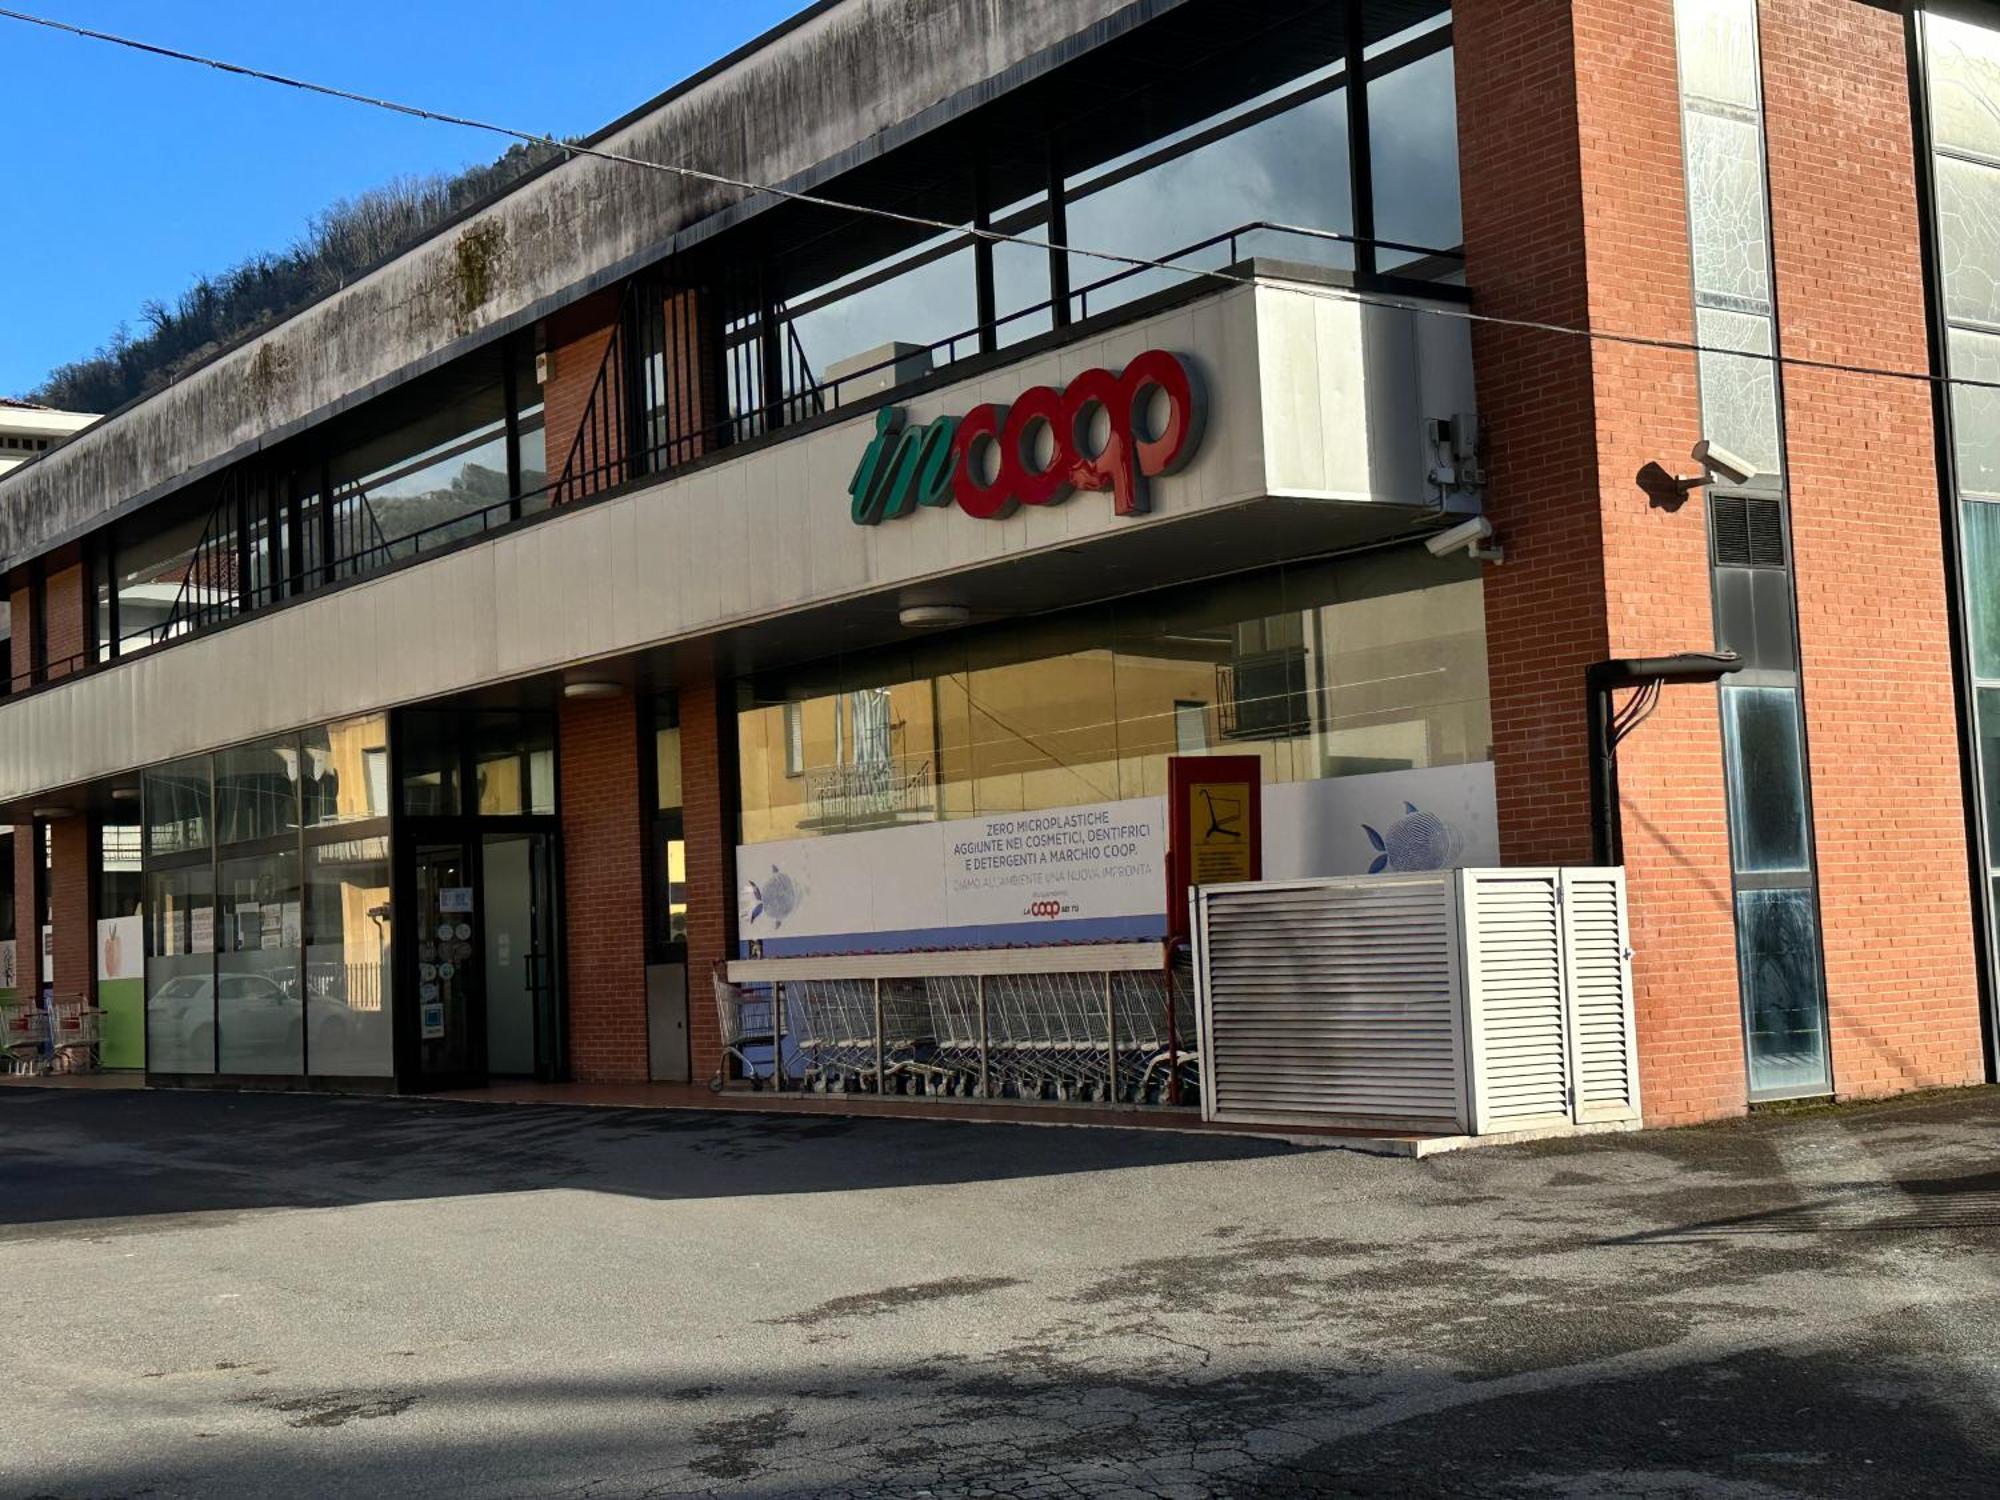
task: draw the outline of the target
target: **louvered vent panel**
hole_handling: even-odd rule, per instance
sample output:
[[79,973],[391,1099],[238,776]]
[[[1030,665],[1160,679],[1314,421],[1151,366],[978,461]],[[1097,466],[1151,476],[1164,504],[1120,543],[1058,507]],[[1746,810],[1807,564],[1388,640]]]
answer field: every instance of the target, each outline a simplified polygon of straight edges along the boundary
[[1568,1118],[1570,1070],[1564,1012],[1562,932],[1558,872],[1551,870],[1523,871],[1463,871],[1467,965],[1468,1026],[1472,1034],[1474,1126],[1481,1133],[1526,1128]]
[[1637,1119],[1640,1111],[1632,995],[1630,990],[1622,871],[1614,869],[1577,869],[1563,871],[1565,941],[1572,1023],[1572,1063],[1576,1080],[1575,1116],[1579,1123]]
[[1774,500],[1751,500],[1746,502],[1749,560],[1752,566],[1781,567],[1787,562],[1780,503]]
[[1787,561],[1781,507],[1776,500],[1717,496],[1710,500],[1715,563],[1726,566],[1783,567]]
[[1457,975],[1453,891],[1449,876],[1441,875],[1266,885],[1205,892],[1203,924],[1205,1100],[1214,1119],[1414,1126],[1450,1132],[1464,1129],[1456,1018]]

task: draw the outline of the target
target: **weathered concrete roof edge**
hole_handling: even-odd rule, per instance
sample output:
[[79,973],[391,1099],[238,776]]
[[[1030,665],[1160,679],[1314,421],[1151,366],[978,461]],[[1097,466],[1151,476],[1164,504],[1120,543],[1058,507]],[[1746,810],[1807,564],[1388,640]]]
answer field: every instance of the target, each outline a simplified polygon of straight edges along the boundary
[[[0,480],[0,562],[15,564],[58,547],[116,516],[543,315],[760,206],[733,190],[584,157],[544,168],[393,259]],[[742,179],[803,188],[938,125],[978,100],[1107,40],[1181,0],[825,0],[591,138],[622,154],[686,162]]]

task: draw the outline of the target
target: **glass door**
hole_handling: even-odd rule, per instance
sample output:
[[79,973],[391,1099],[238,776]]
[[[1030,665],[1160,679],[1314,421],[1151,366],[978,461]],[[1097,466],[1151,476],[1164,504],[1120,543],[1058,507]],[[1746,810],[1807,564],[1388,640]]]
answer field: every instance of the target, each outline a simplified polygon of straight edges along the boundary
[[536,832],[485,833],[482,847],[483,947],[488,1074],[497,1077],[552,1079],[561,1076],[561,1029],[557,1007],[553,835]]
[[419,1088],[453,1087],[484,1083],[486,1042],[475,873],[470,851],[463,840],[433,841],[419,839],[413,843],[411,887],[415,914],[415,1025],[414,1054]]

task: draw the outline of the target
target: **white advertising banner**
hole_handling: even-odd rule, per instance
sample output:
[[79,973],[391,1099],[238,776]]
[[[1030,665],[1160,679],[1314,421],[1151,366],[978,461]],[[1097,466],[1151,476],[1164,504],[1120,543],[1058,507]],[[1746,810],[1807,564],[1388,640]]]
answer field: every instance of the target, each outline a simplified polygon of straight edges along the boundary
[[140,916],[100,919],[97,924],[98,946],[98,978],[101,982],[144,979],[144,923]]
[[[773,956],[790,951],[969,946],[1139,939],[1165,933],[1166,836],[1164,798],[1147,798],[742,846],[738,850],[740,935]],[[1494,865],[1499,862],[1492,767],[1481,763],[1267,786],[1264,790],[1264,874],[1272,879]]]

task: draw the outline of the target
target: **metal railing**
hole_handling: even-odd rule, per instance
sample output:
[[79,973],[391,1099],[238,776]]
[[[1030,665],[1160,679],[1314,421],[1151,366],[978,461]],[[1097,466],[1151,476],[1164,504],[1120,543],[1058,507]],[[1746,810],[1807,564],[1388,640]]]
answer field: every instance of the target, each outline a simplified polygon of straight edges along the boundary
[[726,1064],[711,1086],[722,1087],[730,1070],[753,1084],[810,1092],[1082,1103],[1121,1107],[1192,1102],[1200,1090],[1190,969],[1179,951],[1145,942],[741,960],[720,966],[714,982]]

